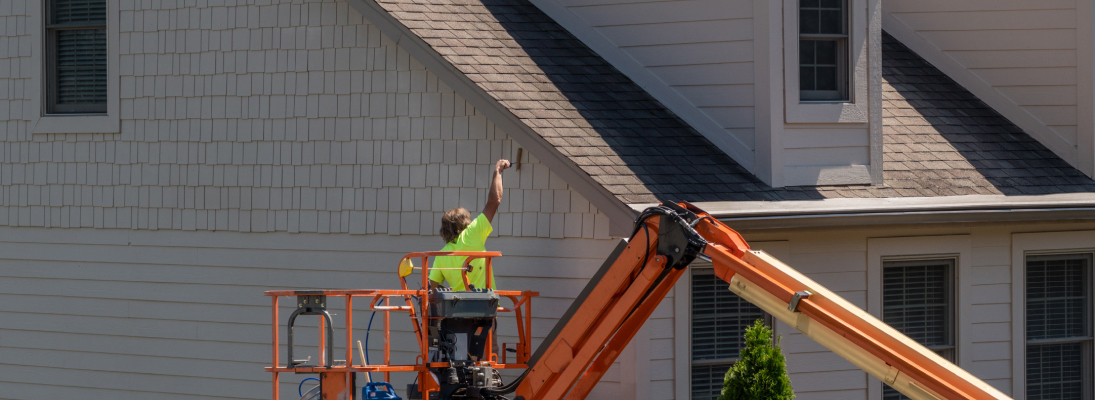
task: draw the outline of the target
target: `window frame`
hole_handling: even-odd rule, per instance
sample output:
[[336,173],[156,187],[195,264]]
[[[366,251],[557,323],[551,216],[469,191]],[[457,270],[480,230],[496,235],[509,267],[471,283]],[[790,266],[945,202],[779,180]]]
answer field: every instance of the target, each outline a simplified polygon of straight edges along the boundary
[[[886,265],[891,263],[898,264],[910,264],[942,262],[949,262],[945,272],[946,278],[945,287],[947,294],[946,305],[948,313],[947,320],[947,334],[951,344],[939,346],[924,346],[951,362],[957,364],[958,348],[958,284],[958,256],[952,255],[947,256],[887,257],[882,257],[881,273],[884,284],[886,268],[898,267],[900,265]],[[883,300],[883,307],[880,313],[880,320],[885,321],[885,286],[883,286],[880,294]],[[883,384],[881,398],[885,398],[887,385]],[[949,350],[948,356],[941,355],[939,350]]]
[[[1095,371],[1092,364],[1095,357],[1095,327],[1091,313],[1095,308],[1095,258],[1095,251],[1066,251],[1029,251],[1024,254],[1022,260],[1022,300],[1023,318],[1015,325],[1020,325],[1023,332],[1021,343],[1022,349],[1023,387],[1022,396],[1027,397],[1029,373],[1026,369],[1027,360],[1026,356],[1031,346],[1062,344],[1080,344],[1083,352],[1083,370],[1081,375],[1088,379],[1083,385],[1083,393],[1082,398],[1089,399],[1095,391],[1095,380],[1092,376]],[[1028,327],[1027,308],[1029,301],[1027,290],[1028,283],[1027,279],[1029,264],[1032,258],[1060,258],[1065,259],[1078,257],[1087,258],[1087,269],[1082,277],[1086,302],[1083,314],[1084,335],[1049,339],[1039,339],[1031,340],[1027,338]]]
[[32,74],[28,92],[26,106],[21,113],[30,119],[29,130],[34,134],[95,133],[120,133],[121,102],[120,97],[120,34],[119,30],[120,12],[120,1],[106,1],[107,79],[107,105],[105,113],[87,113],[53,114],[47,113],[47,61],[47,23],[48,13],[47,0],[33,0],[27,2],[28,26],[31,41],[30,68],[40,73]]
[[[843,34],[832,34],[814,33],[806,34],[798,32],[799,45],[801,51],[801,42],[806,41],[818,42],[823,41],[836,41],[836,57],[837,90],[832,91],[805,91],[801,89],[801,79],[799,89],[800,103],[840,103],[852,101],[852,94],[849,88],[851,80],[848,66],[852,60],[848,51],[850,36],[850,11],[849,4],[852,0],[839,0],[841,4],[841,23]],[[796,11],[801,19],[802,8],[800,0],[799,0],[799,7]],[[800,57],[797,67],[800,71],[804,64]],[[806,98],[807,92],[813,96]],[[795,28],[801,29],[801,25]]]
[[868,23],[868,0],[844,0],[847,38],[844,53],[845,71],[840,75],[847,79],[845,100],[801,100],[800,83],[800,41],[802,37],[799,31],[800,0],[783,0],[783,59],[785,67],[783,73],[785,111],[784,115],[785,123],[835,123],[864,124],[869,122],[870,100],[870,89],[871,83],[868,77],[873,74],[877,75],[881,71],[872,71],[881,67],[871,62],[871,55],[879,50],[872,46],[868,46],[868,35],[872,28]]
[[[107,113],[108,102],[98,103],[89,103],[77,105],[64,105],[58,104],[58,82],[57,47],[56,43],[58,32],[68,30],[80,30],[101,29],[105,32],[109,23],[105,18],[103,24],[59,24],[55,25],[50,23],[54,4],[57,0],[44,0],[43,24],[44,28],[44,70],[45,82],[44,102],[46,115],[72,115],[76,114],[95,115],[102,115]],[[106,46],[110,47],[109,39],[103,38],[107,41]],[[109,14],[108,9],[103,12]],[[109,59],[109,53],[105,56]]]
[[[713,265],[707,262],[698,259],[688,268],[687,275],[687,279],[681,279],[676,287],[674,292],[687,295],[687,301],[684,303],[687,310],[687,320],[686,318],[688,336],[684,338],[687,345],[687,356],[684,362],[687,366],[686,387],[687,399],[692,399],[692,387],[691,389],[692,378],[691,371],[694,366],[734,365],[740,358],[732,358],[713,360],[704,360],[697,363],[693,359],[692,333],[693,321],[692,294],[691,287],[693,282],[693,278],[698,272],[705,273],[708,271],[713,271]],[[770,314],[762,310],[764,323],[769,327],[773,329],[773,344],[779,335],[775,333],[775,318]],[[687,292],[679,289],[683,286],[688,286]],[[729,291],[729,283],[726,283],[728,293]]]
[[[954,303],[955,311],[953,324],[955,341],[954,364],[968,371],[973,365],[973,337],[971,313],[973,308],[973,251],[971,234],[956,234],[952,235],[891,237],[868,237],[867,242],[867,313],[882,321],[883,260],[939,259],[950,258],[955,259],[955,270],[952,275],[955,299]],[[867,400],[881,400],[883,393],[883,381],[867,376]]]
[[[1026,334],[1026,263],[1028,255],[1071,254],[1092,253],[1093,261],[1091,268],[1095,270],[1095,229],[1074,231],[1026,233],[1012,233],[1011,276],[1012,321],[1021,321],[1021,323],[1012,323],[1012,363],[1011,385],[1013,397],[1026,396],[1026,349],[1027,345]],[[1089,276],[1089,286],[1093,291],[1088,305],[1095,311],[1095,271],[1090,271]],[[1086,377],[1090,380],[1086,385],[1089,389],[1095,385],[1095,367],[1088,361]],[[1084,349],[1086,360],[1095,360],[1095,344]]]

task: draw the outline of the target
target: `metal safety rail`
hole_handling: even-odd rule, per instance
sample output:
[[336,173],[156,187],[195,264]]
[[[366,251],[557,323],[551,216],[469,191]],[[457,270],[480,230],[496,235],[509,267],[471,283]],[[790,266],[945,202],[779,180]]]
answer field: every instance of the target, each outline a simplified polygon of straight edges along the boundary
[[[428,368],[449,367],[449,362],[430,363],[428,338],[429,316],[429,258],[441,256],[467,256],[462,272],[465,281],[471,261],[484,258],[486,264],[487,288],[491,290],[492,259],[502,255],[497,252],[417,252],[408,254],[401,258],[399,275],[401,289],[279,290],[264,292],[271,300],[272,365],[264,369],[272,374],[272,394],[274,400],[280,400],[279,374],[283,372],[298,373],[320,373],[324,382],[345,381],[334,389],[347,394],[346,399],[352,398],[354,372],[384,372],[384,380],[390,382],[391,372],[418,372],[420,389],[424,393],[437,390],[435,379],[428,379]],[[318,360],[314,365],[290,358],[285,365],[280,362],[280,335],[279,300],[288,297],[295,298],[296,308],[286,326],[290,339],[286,355],[292,356],[292,326],[297,315],[319,315]],[[514,312],[519,342],[515,344],[516,352],[511,364],[504,349],[500,359],[488,346],[483,363],[497,369],[524,369],[530,356],[531,346],[531,298],[540,294],[534,291],[514,291],[500,290],[494,292],[500,296],[511,299],[511,307],[498,307],[497,312]],[[369,311],[383,312],[383,364],[365,365],[353,363],[353,330],[345,327],[353,327],[354,310],[353,305],[355,299],[370,299]],[[391,364],[391,327],[390,320],[392,312],[406,312],[410,318],[418,343],[418,353],[413,364]],[[341,298],[345,305],[343,333],[345,341],[345,360],[333,360],[333,336],[339,330],[327,325],[334,322],[327,311],[329,298]],[[409,289],[405,278],[409,269],[420,269],[422,289]],[[414,258],[420,260],[421,267],[407,267]],[[404,305],[391,305],[392,300],[401,301]],[[508,348],[504,342],[502,348]]]

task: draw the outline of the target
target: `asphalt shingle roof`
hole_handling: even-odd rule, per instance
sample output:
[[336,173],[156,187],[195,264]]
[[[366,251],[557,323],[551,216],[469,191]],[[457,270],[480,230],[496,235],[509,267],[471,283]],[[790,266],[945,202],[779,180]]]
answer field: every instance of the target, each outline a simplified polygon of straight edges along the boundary
[[976,194],[1027,194],[1095,191],[1095,184],[890,36],[884,34],[883,53],[884,119],[884,185],[771,188],[761,182],[527,0],[375,0],[379,5],[488,94],[624,203],[644,203],[667,199],[697,201],[799,200],[847,197],[913,197]]

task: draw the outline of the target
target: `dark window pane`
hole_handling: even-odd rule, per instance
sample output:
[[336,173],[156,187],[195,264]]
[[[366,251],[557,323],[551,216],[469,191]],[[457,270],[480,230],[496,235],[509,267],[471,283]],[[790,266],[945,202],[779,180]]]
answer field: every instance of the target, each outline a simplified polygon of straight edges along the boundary
[[724,377],[732,364],[717,364],[715,365],[698,365],[692,367],[691,382],[691,400],[715,400],[720,396],[723,385]]
[[837,65],[838,53],[838,45],[836,40],[826,40],[824,41],[815,41],[816,45],[816,59],[815,64],[833,66]]
[[820,7],[823,8],[841,8],[842,6],[842,0],[821,0],[820,3]]
[[905,400],[910,399],[899,392],[888,385],[884,383],[883,386],[883,400]]
[[802,66],[800,69],[800,90],[816,90],[815,69],[814,67]]
[[56,103],[60,105],[83,103],[105,103],[107,99],[107,69],[106,32],[101,29],[91,29],[87,30],[56,30],[55,64],[56,72]]
[[820,33],[819,26],[819,11],[815,10],[809,10],[803,9],[800,13],[800,33],[805,34],[811,34]]
[[52,19],[50,23],[57,24],[101,25],[106,24],[106,0],[54,0],[50,3]]
[[843,21],[843,12],[840,10],[822,10],[820,13],[820,18],[819,29],[820,33],[833,34],[844,34]]
[[1076,337],[1087,335],[1086,321],[1087,299],[1087,271],[1090,267],[1090,258],[1084,257],[1030,257],[1027,262],[1027,340]]
[[718,360],[736,358],[744,344],[744,336],[745,328],[753,324],[756,320],[765,318],[763,311],[729,291],[728,284],[712,274],[695,274],[692,281],[692,359],[697,361],[708,360]]
[[801,8],[815,8],[819,7],[819,0],[801,0],[800,5]]
[[816,90],[825,91],[834,91],[838,90],[838,84],[837,69],[834,67],[816,67]]
[[815,64],[815,47],[816,41],[804,40],[800,40],[800,64],[809,65]]
[[1067,343],[1063,344],[1028,345],[1026,361],[1027,373],[1027,400],[1079,400],[1083,398],[1084,376],[1083,343]]
[[953,345],[950,333],[950,293],[948,276],[951,263],[944,261],[935,262],[901,263],[885,267],[883,274],[883,321],[912,339],[925,346]]

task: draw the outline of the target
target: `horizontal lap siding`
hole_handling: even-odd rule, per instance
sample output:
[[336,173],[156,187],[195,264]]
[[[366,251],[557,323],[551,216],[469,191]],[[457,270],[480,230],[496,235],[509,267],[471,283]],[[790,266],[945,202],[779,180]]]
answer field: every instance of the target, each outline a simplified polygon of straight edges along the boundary
[[[269,398],[269,374],[261,369],[270,362],[269,300],[261,292],[270,289],[351,287],[396,288],[399,284],[392,269],[403,253],[435,246],[436,239],[411,236],[394,237],[377,235],[332,238],[328,235],[270,233],[266,242],[241,233],[163,232],[116,230],[66,230],[55,236],[40,228],[4,228],[0,230],[0,246],[7,249],[0,258],[0,299],[7,300],[0,308],[0,386],[21,388],[14,393],[66,393],[60,389],[45,389],[43,384],[89,390],[103,398]],[[610,240],[498,238],[487,244],[509,255],[496,263],[499,283],[506,289],[539,289],[541,297],[534,299],[534,345],[538,345],[615,244]],[[393,362],[411,363],[415,344],[405,315],[393,314]],[[316,355],[316,338],[314,317],[300,318],[297,355]],[[364,341],[368,322],[367,299],[355,300],[355,339]],[[502,316],[500,342],[514,342],[516,332],[511,313]],[[380,315],[373,323],[370,358],[381,360]],[[332,302],[336,328],[343,328],[344,302]],[[301,376],[285,374],[282,391],[292,393]],[[611,372],[598,392],[612,392],[620,377]],[[336,359],[343,359],[342,333],[336,331]],[[413,375],[393,375],[397,388],[411,381]],[[282,303],[280,321],[284,324],[292,307]],[[80,243],[94,231],[99,243]],[[566,255],[548,254],[557,248],[567,248]],[[48,235],[48,243],[31,242]],[[18,394],[13,398],[36,398]]]
[[[674,399],[675,395],[674,376],[674,321],[674,297],[672,290],[659,305],[644,326],[648,334],[648,339],[646,352],[649,356],[649,384],[640,382],[639,391],[647,387],[650,393],[644,398],[654,400]],[[686,273],[681,279],[689,279]],[[632,343],[633,347],[639,343]]]
[[789,176],[808,176],[814,178],[821,176],[826,169],[854,166],[870,165],[869,128],[841,127],[835,128],[786,124],[782,136],[784,171]]
[[750,150],[754,149],[753,1],[746,0],[612,1],[608,0],[559,0],[561,4],[580,18],[581,22],[617,46],[635,62],[655,76],[721,127],[725,132]]
[[999,229],[983,229],[973,231],[971,246],[972,257],[970,279],[972,302],[970,316],[971,320],[959,327],[973,331],[973,343],[970,372],[1005,393],[1012,393],[1011,333],[1012,329],[1012,307],[1023,307],[1022,303],[1023,299],[1011,299],[1011,235],[1007,231]]
[[[772,253],[782,261],[803,273],[857,306],[866,307],[866,244],[864,239],[849,236],[804,234],[795,236],[787,244],[786,254]],[[842,359],[788,325],[778,322],[777,333],[783,336],[781,342],[787,361],[789,375],[797,397],[801,399],[866,399],[867,375],[852,364]]]
[[983,0],[958,2],[898,0],[886,2],[885,7],[888,12],[1054,131],[1059,139],[1071,146],[1077,145],[1077,32],[1076,3],[1070,0],[1036,1],[1009,1]]
[[[922,245],[923,238],[951,235],[968,235],[970,244],[968,266],[968,281],[957,281],[969,296],[970,309],[963,313],[967,319],[957,321],[957,330],[972,338],[968,348],[960,346],[959,350],[970,364],[964,366],[968,371],[1006,394],[1012,392],[1012,323],[1012,307],[1023,307],[1022,299],[1012,299],[1012,232],[1046,232],[1093,229],[1095,225],[1088,223],[1061,224],[1032,222],[1024,225],[1001,225],[909,228],[897,226],[879,229],[859,229],[821,230],[802,232],[745,232],[746,238],[785,263],[858,306],[866,309],[869,294],[878,288],[870,287],[867,280],[868,239],[879,238],[900,243],[907,238],[908,245],[897,252],[905,256],[951,254],[952,250],[944,250]],[[811,400],[824,399],[867,398],[869,377],[853,365],[783,323],[777,323],[776,333],[782,335],[781,345],[787,358],[787,367],[798,398]]]
[[[31,93],[21,90],[0,92],[0,297],[25,306],[0,308],[0,398],[86,397],[128,399],[269,398],[269,376],[261,368],[269,363],[269,301],[260,292],[276,288],[399,287],[392,271],[402,253],[441,248],[437,235],[441,212],[461,205],[476,215],[486,201],[491,165],[501,157],[520,165],[504,174],[505,193],[488,247],[508,255],[496,264],[499,284],[507,288],[540,290],[544,296],[534,300],[534,344],[539,344],[610,250],[606,217],[493,123],[341,1],[294,2],[286,0],[256,4],[123,1],[111,22],[117,24],[120,84],[120,134],[31,134]],[[29,17],[22,1],[0,6],[0,21],[10,28],[0,44],[0,87],[30,87],[31,38],[23,29]],[[396,360],[412,362],[410,324],[394,315]],[[364,341],[368,316],[365,301],[358,301],[354,337]],[[618,391],[620,374],[614,369],[594,392],[602,395]],[[315,354],[315,329],[301,329],[301,354]],[[509,321],[501,323],[502,342],[515,342],[516,327]],[[284,375],[282,390],[289,398],[301,376]],[[371,357],[379,358],[380,337],[373,335]],[[396,375],[397,385],[412,379]],[[282,307],[282,323],[291,310]],[[307,317],[301,326],[316,326]]]

